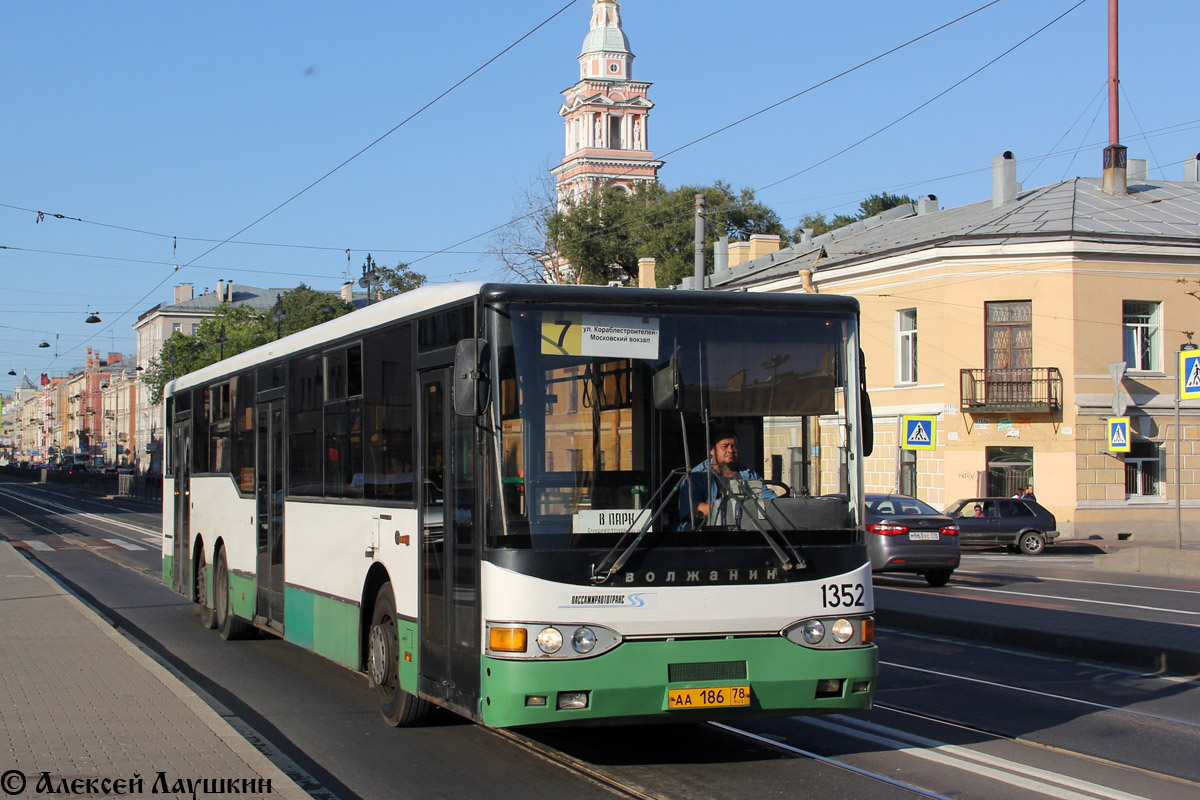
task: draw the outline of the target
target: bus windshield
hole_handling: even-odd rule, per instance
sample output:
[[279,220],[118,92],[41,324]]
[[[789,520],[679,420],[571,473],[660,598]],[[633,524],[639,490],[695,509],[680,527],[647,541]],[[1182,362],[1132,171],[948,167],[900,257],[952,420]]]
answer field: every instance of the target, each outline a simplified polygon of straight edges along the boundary
[[[632,531],[653,535],[657,544],[687,546],[762,543],[765,529],[788,544],[822,532],[854,532],[855,469],[848,469],[844,365],[856,318],[847,313],[602,306],[587,310],[515,302],[495,314],[493,322],[497,376],[495,387],[497,471],[502,508],[495,509],[489,541],[496,548],[608,548]],[[716,436],[736,437],[737,457],[732,493],[743,499],[697,517],[686,489],[690,480],[714,498],[731,492],[728,480],[713,488],[712,470],[704,468]],[[822,488],[845,493],[838,499],[819,497]]]

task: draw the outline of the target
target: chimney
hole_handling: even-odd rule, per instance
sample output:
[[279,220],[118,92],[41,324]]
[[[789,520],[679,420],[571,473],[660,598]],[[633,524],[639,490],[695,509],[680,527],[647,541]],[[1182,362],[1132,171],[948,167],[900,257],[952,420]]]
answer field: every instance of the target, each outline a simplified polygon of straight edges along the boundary
[[1115,196],[1127,196],[1127,148],[1119,144],[1111,144],[1103,150],[1103,166],[1102,191],[1107,194]]
[[807,245],[811,245],[813,241],[814,228],[804,228],[800,230],[801,235],[798,244]]
[[779,251],[781,238],[779,234],[751,234],[750,239],[751,250],[750,259],[753,260],[774,252]]
[[731,267],[740,265],[750,260],[750,242],[733,242],[728,246],[729,260],[729,266]]
[[933,194],[920,197],[917,202],[917,213],[919,217],[939,210],[938,198]]
[[175,287],[174,292],[174,303],[176,304],[188,301],[194,299],[194,288],[192,283],[184,283]]
[[1148,159],[1128,159],[1127,184],[1136,184],[1145,183],[1149,181]]
[[1188,182],[1200,182],[1200,154],[1196,154],[1188,158],[1184,163],[1184,180]]
[[714,248],[714,271],[729,270],[729,241],[728,236],[722,236],[717,239]]
[[352,303],[353,299],[353,282],[347,281],[341,286],[340,295],[342,300],[348,303]]
[[225,301],[232,303],[234,299],[234,285],[231,279],[226,282],[226,296]]
[[225,281],[222,279],[217,281],[216,293],[218,294],[218,299],[221,303],[225,301]]
[[656,259],[652,258],[639,258],[638,263],[638,286],[641,288],[656,288]]
[[1015,200],[1021,187],[1016,180],[1016,160],[1014,154],[1009,150],[994,156],[992,162],[993,191],[992,208],[998,208]]

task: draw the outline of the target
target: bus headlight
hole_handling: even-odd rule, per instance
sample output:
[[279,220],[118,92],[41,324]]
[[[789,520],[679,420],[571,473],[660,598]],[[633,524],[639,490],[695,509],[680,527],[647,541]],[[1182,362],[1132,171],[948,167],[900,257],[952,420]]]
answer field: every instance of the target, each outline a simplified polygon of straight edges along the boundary
[[856,648],[870,645],[873,638],[874,620],[871,616],[853,617],[819,618],[796,621],[781,630],[781,634],[794,644],[818,649],[841,648]]
[[561,648],[563,643],[563,637],[561,632],[553,627],[546,627],[538,634],[537,639],[538,646],[544,653],[551,654],[558,652]]
[[596,647],[597,639],[595,632],[586,627],[581,627],[575,631],[572,637],[572,646],[575,651],[582,655],[589,653]]
[[[591,624],[543,622],[506,622],[488,620],[486,624],[487,657],[506,659],[578,659],[596,657],[618,646],[622,641],[621,635],[607,627]],[[570,647],[563,647],[569,637]]]

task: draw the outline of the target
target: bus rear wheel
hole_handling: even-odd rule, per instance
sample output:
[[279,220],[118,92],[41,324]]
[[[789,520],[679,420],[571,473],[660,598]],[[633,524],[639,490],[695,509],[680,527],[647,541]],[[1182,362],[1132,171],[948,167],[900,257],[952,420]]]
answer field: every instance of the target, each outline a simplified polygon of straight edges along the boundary
[[401,689],[399,676],[400,650],[394,597],[390,583],[384,583],[377,593],[368,636],[367,671],[370,685],[375,694],[381,715],[387,724],[394,727],[407,727],[425,724],[434,710],[433,705]]
[[208,605],[208,571],[203,549],[197,552],[195,563],[194,597],[201,624],[206,629],[211,630],[217,627],[214,609]]
[[252,629],[246,621],[236,616],[231,609],[229,599],[229,586],[228,569],[224,549],[217,551],[214,572],[214,608],[218,631],[223,640],[232,640],[245,638]]

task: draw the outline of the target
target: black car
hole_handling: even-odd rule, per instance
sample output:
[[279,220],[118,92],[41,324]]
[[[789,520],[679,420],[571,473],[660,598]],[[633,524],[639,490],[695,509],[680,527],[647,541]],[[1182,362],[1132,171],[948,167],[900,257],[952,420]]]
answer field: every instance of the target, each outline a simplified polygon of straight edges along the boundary
[[956,522],[922,501],[912,497],[895,494],[868,494],[865,498],[865,524],[867,548],[873,572],[906,572],[921,574],[931,587],[945,586],[960,562],[960,547]]
[[1060,535],[1054,515],[1035,501],[1022,498],[981,497],[958,500],[946,507],[945,513],[958,523],[962,545],[1007,546],[1011,551],[1032,555],[1039,554]]

